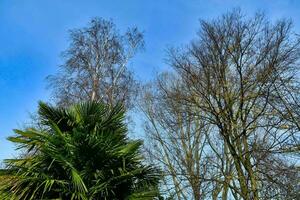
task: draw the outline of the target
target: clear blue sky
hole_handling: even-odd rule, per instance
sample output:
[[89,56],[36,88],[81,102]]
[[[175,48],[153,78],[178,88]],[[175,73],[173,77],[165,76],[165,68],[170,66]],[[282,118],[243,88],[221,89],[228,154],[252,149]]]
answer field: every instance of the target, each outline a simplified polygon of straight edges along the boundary
[[136,26],[145,32],[146,51],[138,55],[130,65],[139,79],[148,80],[157,72],[163,70],[166,66],[164,62],[166,46],[185,44],[195,36],[199,23],[199,19],[210,19],[239,6],[245,14],[252,15],[256,10],[264,11],[271,20],[275,20],[284,17],[290,18],[295,22],[295,31],[300,32],[300,1],[294,0],[147,0],[45,0],[0,0],[0,160],[14,156],[13,146],[5,140],[9,135],[13,134],[12,129],[21,128],[28,119],[29,113],[35,111],[38,100],[49,100],[49,92],[46,88],[45,76],[57,72],[57,67],[61,62],[59,55],[68,46],[68,30],[84,26],[93,17],[112,18],[121,31],[130,26]]

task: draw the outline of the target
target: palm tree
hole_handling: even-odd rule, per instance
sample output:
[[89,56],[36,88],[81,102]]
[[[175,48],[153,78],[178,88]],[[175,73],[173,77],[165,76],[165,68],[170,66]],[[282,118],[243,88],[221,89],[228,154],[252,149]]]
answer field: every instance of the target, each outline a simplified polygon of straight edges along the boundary
[[95,102],[89,102],[77,104],[67,108],[54,107],[41,102],[39,104],[39,117],[44,129],[40,130],[31,128],[24,131],[20,130],[15,130],[16,135],[7,139],[17,144],[17,148],[23,150],[24,154],[18,158],[5,160],[7,167],[0,177],[3,183],[0,189],[0,194],[5,195],[5,198],[26,200],[29,199],[105,199],[109,200],[118,199],[153,199],[158,196],[159,171],[154,167],[146,165],[140,152],[141,141],[128,139],[126,127],[123,122],[124,118],[124,111],[121,106],[117,106],[109,108],[101,103]]

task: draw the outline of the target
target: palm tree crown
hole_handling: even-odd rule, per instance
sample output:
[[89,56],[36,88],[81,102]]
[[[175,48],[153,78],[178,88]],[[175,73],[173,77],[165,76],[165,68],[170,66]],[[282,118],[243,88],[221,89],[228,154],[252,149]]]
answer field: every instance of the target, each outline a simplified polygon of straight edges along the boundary
[[0,187],[0,193],[5,194],[6,198],[19,199],[119,199],[153,199],[157,194],[157,186],[159,178],[159,173],[157,169],[145,164],[139,150],[142,144],[140,140],[131,140],[127,138],[127,129],[123,122],[124,118],[124,111],[121,106],[117,106],[110,108],[103,104],[98,102],[89,102],[77,104],[67,108],[60,108],[51,106],[41,102],[39,105],[39,111],[40,121],[43,126],[43,130],[39,130],[31,128],[24,131],[20,130],[15,130],[16,135],[9,138],[10,141],[16,143],[19,149],[26,151],[20,158],[6,160],[7,168],[1,176],[5,176],[4,184]]

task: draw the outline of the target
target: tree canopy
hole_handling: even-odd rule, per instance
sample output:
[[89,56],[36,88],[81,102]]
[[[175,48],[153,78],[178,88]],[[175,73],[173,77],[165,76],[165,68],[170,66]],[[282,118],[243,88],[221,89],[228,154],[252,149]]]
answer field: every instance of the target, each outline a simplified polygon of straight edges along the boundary
[[7,194],[4,198],[23,199],[124,199],[152,199],[158,195],[159,170],[144,163],[144,159],[140,152],[141,141],[128,139],[126,126],[123,122],[124,116],[124,111],[122,106],[117,105],[111,109],[105,104],[94,102],[89,102],[76,104],[67,108],[54,107],[44,103],[40,102],[38,111],[41,122],[44,126],[44,130],[38,130],[30,128],[25,130],[15,130],[16,135],[9,138],[10,141],[14,143],[25,153],[18,158],[6,160],[7,168],[0,176],[3,182],[0,188],[0,193]]
[[245,16],[240,10],[234,10],[212,20],[201,20],[197,37],[184,48],[170,48],[168,62],[173,70],[159,76],[150,88],[146,86],[142,100],[142,111],[146,114],[145,129],[149,141],[149,156],[158,164],[164,168],[165,175],[165,187],[178,199],[202,199],[211,198],[256,200],[261,199],[295,199],[299,192],[299,144],[300,140],[299,117],[299,96],[300,37],[293,32],[292,24],[289,20],[283,19],[273,23],[260,13],[252,17]]
[[128,68],[128,63],[135,55],[139,51],[143,49],[144,45],[143,35],[136,27],[130,28],[123,34],[120,34],[113,21],[100,18],[93,18],[87,26],[79,29],[74,29],[70,31],[70,45],[62,54],[63,62],[58,73],[47,77],[55,102],[59,105],[65,106],[82,101],[96,100],[100,100],[112,106],[120,103],[127,108],[132,108],[133,102],[137,88],[137,83],[134,78],[132,72]]

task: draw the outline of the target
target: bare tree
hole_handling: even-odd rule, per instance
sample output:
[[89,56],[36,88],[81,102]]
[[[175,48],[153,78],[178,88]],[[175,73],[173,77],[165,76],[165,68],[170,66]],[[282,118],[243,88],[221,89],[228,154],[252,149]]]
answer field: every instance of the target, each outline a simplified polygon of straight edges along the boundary
[[178,80],[170,74],[165,73],[161,75],[158,81],[148,85],[143,88],[143,93],[140,107],[144,114],[147,120],[144,128],[146,132],[149,144],[147,150],[148,155],[154,163],[162,167],[164,172],[164,182],[161,187],[169,196],[175,199],[193,199],[197,200],[202,199],[207,195],[208,188],[208,184],[203,181],[201,177],[205,176],[208,171],[207,166],[203,161],[208,159],[204,152],[205,142],[205,133],[209,127],[191,113],[187,107],[178,101],[177,91],[182,89],[180,80]]
[[[295,199],[299,193],[299,184],[297,180],[299,176],[299,125],[299,89],[298,76],[300,56],[300,38],[292,32],[292,23],[287,20],[280,20],[275,23],[271,23],[261,14],[257,14],[252,18],[247,18],[237,9],[215,20],[209,21],[201,21],[201,27],[197,38],[186,48],[169,50],[169,62],[175,71],[174,75],[180,82],[180,87],[158,87],[168,94],[177,94],[167,99],[165,95],[158,99],[162,106],[150,101],[146,102],[155,111],[146,111],[153,128],[145,130],[152,137],[156,137],[156,141],[161,143],[159,149],[150,149],[157,152],[158,160],[164,161],[167,157],[162,146],[174,157],[168,158],[173,162],[183,157],[181,155],[184,151],[185,144],[180,142],[181,137],[169,141],[160,139],[165,137],[165,131],[170,131],[167,136],[178,137],[182,124],[187,127],[190,122],[198,121],[210,128],[202,129],[201,136],[206,143],[200,143],[203,148],[191,150],[191,154],[195,155],[203,150],[206,159],[200,160],[200,166],[209,166],[205,176],[197,175],[200,182],[206,181],[211,191],[212,198],[256,200],[261,199]],[[178,119],[163,113],[168,113],[170,108],[183,109],[178,113],[189,113]],[[182,163],[173,173],[179,178],[181,173]],[[184,186],[183,182],[172,182],[176,189],[177,185]],[[175,126],[173,131],[168,124],[170,119]],[[153,130],[154,124],[158,124],[163,128]],[[197,137],[196,131],[191,132],[192,137]],[[174,148],[179,150],[169,151]],[[166,167],[169,163],[163,163]]]
[[164,181],[161,188],[167,194],[174,199],[206,199],[210,197],[214,200],[221,198],[225,200],[237,189],[231,184],[234,172],[232,170],[233,166],[232,159],[228,154],[228,148],[224,147],[224,143],[216,130],[199,115],[195,115],[196,110],[200,111],[197,107],[188,105],[182,102],[182,96],[188,94],[187,86],[179,77],[172,73],[164,73],[159,76],[158,80],[151,84],[144,86],[142,96],[140,107],[145,117],[145,129],[147,141],[146,148],[146,152],[149,157],[151,162],[162,167],[164,172]]
[[[257,15],[251,19],[247,19],[237,10],[211,22],[201,21],[201,29],[199,33],[199,37],[185,52],[171,51],[170,58],[172,65],[188,85],[189,94],[182,98],[190,105],[197,106],[200,116],[213,126],[217,127],[218,131],[224,142],[233,161],[236,178],[233,182],[237,187],[236,194],[244,199],[259,199],[263,198],[270,199],[262,189],[263,179],[269,176],[275,177],[277,173],[268,173],[264,169],[266,157],[276,157],[280,160],[289,157],[284,150],[291,146],[295,146],[296,138],[300,134],[288,128],[288,121],[281,117],[272,104],[274,98],[278,104],[283,104],[277,91],[279,88],[288,87],[297,84],[296,79],[300,55],[300,39],[291,33],[291,22],[284,20],[279,21],[273,25],[265,19],[263,15]],[[288,159],[287,166],[292,165],[292,160]],[[288,167],[284,170],[279,170],[283,173],[287,172]]]
[[58,104],[63,106],[75,102],[87,100],[102,100],[110,105],[114,105],[118,102],[123,103],[129,109],[132,105],[132,98],[136,96],[137,84],[133,77],[132,73],[127,68],[128,62],[137,52],[143,48],[144,44],[142,33],[136,28],[131,28],[121,36],[112,21],[99,18],[94,18],[87,27],[70,31],[70,36],[71,42],[69,47],[62,55],[65,63],[60,67],[60,71],[57,75],[48,76],[49,87],[53,89],[53,96]]

